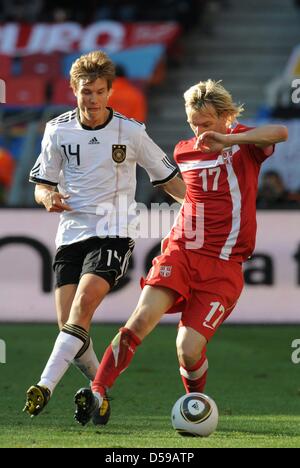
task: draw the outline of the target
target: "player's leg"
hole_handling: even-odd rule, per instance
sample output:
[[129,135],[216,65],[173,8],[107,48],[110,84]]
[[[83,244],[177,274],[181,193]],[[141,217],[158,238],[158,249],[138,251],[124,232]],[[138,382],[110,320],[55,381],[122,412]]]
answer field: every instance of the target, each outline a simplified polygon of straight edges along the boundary
[[73,301],[75,296],[78,284],[66,284],[55,289],[55,303],[56,307],[57,319],[59,329],[60,331],[68,320]]
[[[46,365],[38,384],[29,388],[27,392],[27,400],[24,410],[32,416],[38,415],[47,403],[56,386],[73,360],[77,361],[90,379],[94,379],[98,361],[92,347],[88,333],[89,323],[95,310],[110,289],[110,284],[104,279],[95,275],[84,275],[79,282],[82,266],[82,260],[78,254],[78,246],[73,246],[58,252],[55,263],[56,278],[57,282],[56,303],[59,307],[57,311],[59,324],[61,328],[50,357]],[[82,327],[80,323],[80,310],[82,315]],[[75,323],[69,322],[73,319]],[[75,283],[79,283],[78,288]],[[63,283],[72,283],[67,285]]]
[[242,290],[243,284],[243,277],[241,265],[237,264],[233,264],[212,258],[199,256],[194,262],[195,270],[199,272],[192,281],[193,290],[186,307],[183,312],[177,339],[177,346],[181,377],[185,388],[187,392],[203,392],[205,387],[207,377],[208,365],[206,354],[206,345],[212,338],[220,326],[232,311]]
[[[97,248],[91,248],[85,259],[83,269],[84,277],[88,278],[91,273],[95,273],[110,283],[111,289],[125,275],[128,267],[130,257],[134,248],[134,241],[130,238],[109,238],[102,241],[94,240],[90,244]],[[78,366],[83,365],[85,370],[86,367],[92,365],[90,374],[93,381],[100,362],[92,357],[93,349],[91,349],[92,343],[90,339],[90,346],[82,356],[77,357],[76,362]],[[81,321],[82,313],[80,301],[77,305],[74,300],[74,306],[69,321],[71,323],[79,325],[85,328],[89,325],[90,321],[86,324]],[[99,252],[98,242],[101,242],[101,249]],[[84,302],[87,298],[82,298]],[[82,310],[86,310],[85,305]]]
[[100,393],[106,388],[110,388],[120,373],[124,371],[128,366],[135,352],[136,346],[140,344],[142,341],[154,328],[168,309],[173,305],[178,295],[179,294],[170,289],[159,287],[145,286],[142,292],[136,308],[125,325],[112,341],[105,353],[98,369],[97,374],[92,386],[93,390]]
[[[76,409],[75,414],[75,419],[85,425],[91,417],[91,409],[96,398],[99,405],[105,403],[106,392],[113,384],[122,371],[126,369],[130,363],[137,347],[156,325],[164,313],[170,309],[179,297],[187,298],[189,290],[189,270],[185,264],[186,258],[184,253],[177,249],[154,259],[153,266],[150,270],[146,280],[146,285],[141,294],[137,307],[125,325],[116,336],[106,350],[98,369],[96,377],[92,385],[95,397],[91,393],[89,389],[80,389],[75,396]],[[105,424],[109,418],[104,418],[101,424]],[[79,402],[83,402],[82,407]]]
[[[168,288],[145,286],[141,294],[137,307],[127,322],[125,327],[121,328],[106,350],[98,369],[92,388],[94,395],[94,399],[89,389],[80,389],[75,396],[76,409],[75,414],[75,419],[80,423],[84,425],[90,420],[96,407],[100,407],[106,399],[106,393],[107,389],[111,388],[118,377],[129,365],[135,353],[136,348],[141,342],[153,329],[157,324],[163,315],[173,304],[178,297],[178,293]],[[105,418],[104,425],[109,418]]]
[[[76,293],[77,286],[79,282],[83,259],[82,250],[79,243],[69,246],[64,246],[58,249],[54,261],[53,266],[56,281],[55,288],[55,295],[58,324],[60,331],[68,319],[72,303]],[[40,413],[50,399],[51,393],[50,389],[41,382],[30,387],[27,391],[26,403],[24,409],[30,416],[35,416]]]
[[[63,327],[69,319],[70,313],[71,308],[75,297],[78,285],[68,284],[55,289],[55,298],[57,314],[59,328],[61,331]],[[89,346],[85,352],[79,357],[75,358],[72,362],[82,373],[89,381],[93,381],[95,377],[99,362],[94,350],[93,344],[91,337]]]
[[205,337],[197,331],[190,327],[183,326],[179,327],[176,343],[178,359],[180,366],[180,373],[185,389],[187,393],[196,392],[203,392],[206,382],[208,366],[208,362],[206,356],[206,347],[207,341]]
[[[207,378],[208,366],[208,361],[206,355],[206,345],[211,339],[225,318],[226,305],[227,300],[221,296],[217,290],[218,286],[216,285],[211,288],[213,292],[194,290],[186,307],[182,315],[176,343],[177,347],[177,351],[180,367],[180,373],[183,384],[187,393],[196,392],[202,393],[205,388]],[[200,286],[205,287],[205,285]]]
[[[38,415],[47,403],[55,388],[67,370],[72,361],[81,357],[90,347],[90,340],[88,332],[90,321],[95,310],[101,302],[111,287],[104,279],[95,275],[90,274],[83,276],[79,283],[72,305],[68,321],[63,326],[56,340],[51,354],[42,374],[40,380],[36,386],[30,387],[27,393],[27,401],[24,409],[32,416]],[[46,397],[44,390],[48,393]]]
[[[128,261],[133,249],[134,242],[130,239],[104,239],[92,238],[85,241],[59,249],[55,258],[54,267],[56,274],[57,286],[79,283],[73,300],[68,320],[63,326],[58,336],[51,355],[37,386],[38,390],[45,387],[51,394],[68,368],[70,363],[74,358],[78,360],[88,353],[91,345],[88,333],[91,319],[95,310],[110,289],[114,285],[118,278],[125,274],[128,265]],[[31,405],[28,396],[25,410],[31,415],[37,415],[42,409],[42,405],[38,404],[38,410]],[[111,252],[115,252],[112,259]]]
[[[71,362],[85,354],[90,347],[90,340],[87,329],[89,329],[89,323],[95,310],[110,289],[110,285],[103,279],[95,275],[85,275],[81,280],[75,294],[70,313],[69,319],[62,328],[58,336],[51,354],[37,385],[30,387],[27,392],[27,401],[24,410],[32,416],[38,415],[48,402],[55,388],[67,370]],[[79,310],[81,308],[82,316],[82,322]],[[81,323],[85,326],[78,325],[77,323]],[[74,316],[71,315],[74,309]],[[70,322],[71,319],[76,323]]]
[[[78,289],[78,283],[82,284],[81,279],[83,265],[87,254],[90,250],[95,248],[94,244],[87,241],[66,246],[58,250],[54,262],[54,269],[56,277],[56,286],[55,295],[57,315],[59,327],[61,331],[66,325],[70,318],[70,315]],[[94,351],[92,342],[89,339],[89,345],[84,348],[72,362],[78,367],[89,380],[93,380],[98,366],[98,360]]]
[[90,339],[88,333],[91,319],[96,309],[110,289],[110,285],[102,278],[91,274],[83,276],[80,281],[74,298],[68,320],[62,328],[58,336],[51,355],[41,377],[39,384],[47,387],[52,393],[60,380],[65,373],[73,359],[78,358],[85,353],[90,344]]

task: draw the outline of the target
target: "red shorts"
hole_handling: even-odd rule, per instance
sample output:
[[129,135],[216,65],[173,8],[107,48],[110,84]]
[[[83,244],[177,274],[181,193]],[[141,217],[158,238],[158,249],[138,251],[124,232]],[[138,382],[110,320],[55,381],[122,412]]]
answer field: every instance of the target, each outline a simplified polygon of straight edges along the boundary
[[218,328],[231,313],[242,291],[244,282],[241,263],[223,260],[215,257],[211,257],[182,249],[174,245],[166,249],[165,253],[153,259],[153,265],[149,272],[145,282],[146,285],[166,287],[180,293],[177,301],[167,313],[181,312],[182,314],[179,326],[188,326],[199,332],[209,341]]

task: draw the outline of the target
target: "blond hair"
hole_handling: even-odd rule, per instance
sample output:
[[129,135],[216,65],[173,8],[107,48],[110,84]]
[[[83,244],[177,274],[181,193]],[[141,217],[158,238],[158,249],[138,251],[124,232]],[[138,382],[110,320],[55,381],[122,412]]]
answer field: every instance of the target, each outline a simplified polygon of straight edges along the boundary
[[98,51],[93,51],[85,55],[80,56],[72,65],[70,72],[70,84],[73,90],[76,90],[80,79],[83,79],[89,82],[92,82],[99,78],[107,79],[108,89],[112,88],[112,83],[115,77],[115,65],[107,55],[107,54],[100,50]]
[[202,111],[206,106],[211,105],[213,106],[218,116],[228,114],[228,119],[229,123],[233,123],[236,119],[244,110],[243,105],[238,105],[233,102],[231,94],[221,85],[221,81],[215,81],[210,79],[206,81],[202,81],[188,89],[184,94],[185,104],[186,108],[190,107],[194,111]]

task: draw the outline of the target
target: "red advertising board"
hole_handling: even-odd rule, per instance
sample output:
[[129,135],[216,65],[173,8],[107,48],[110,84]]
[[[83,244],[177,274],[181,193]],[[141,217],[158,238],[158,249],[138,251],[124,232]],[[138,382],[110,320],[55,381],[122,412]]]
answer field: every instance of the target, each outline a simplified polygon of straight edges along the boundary
[[11,55],[24,55],[40,53],[51,53],[57,51],[65,53],[80,52],[84,52],[100,48],[104,49],[109,53],[116,52],[133,47],[149,45],[150,44],[162,44],[167,47],[171,46],[180,34],[180,27],[176,22],[154,23],[128,23],[124,24],[116,21],[100,21],[84,26],[75,22],[68,22],[56,24],[40,23],[31,24],[11,23],[2,23],[0,26],[0,54]]

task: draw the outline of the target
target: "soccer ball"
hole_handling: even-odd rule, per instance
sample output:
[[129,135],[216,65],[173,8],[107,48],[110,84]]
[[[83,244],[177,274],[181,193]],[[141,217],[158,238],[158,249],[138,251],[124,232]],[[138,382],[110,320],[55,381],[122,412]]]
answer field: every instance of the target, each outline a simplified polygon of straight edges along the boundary
[[218,423],[218,409],[216,403],[207,395],[200,393],[190,393],[179,398],[173,407],[171,415],[172,426],[181,436],[194,436],[207,437],[215,431]]

